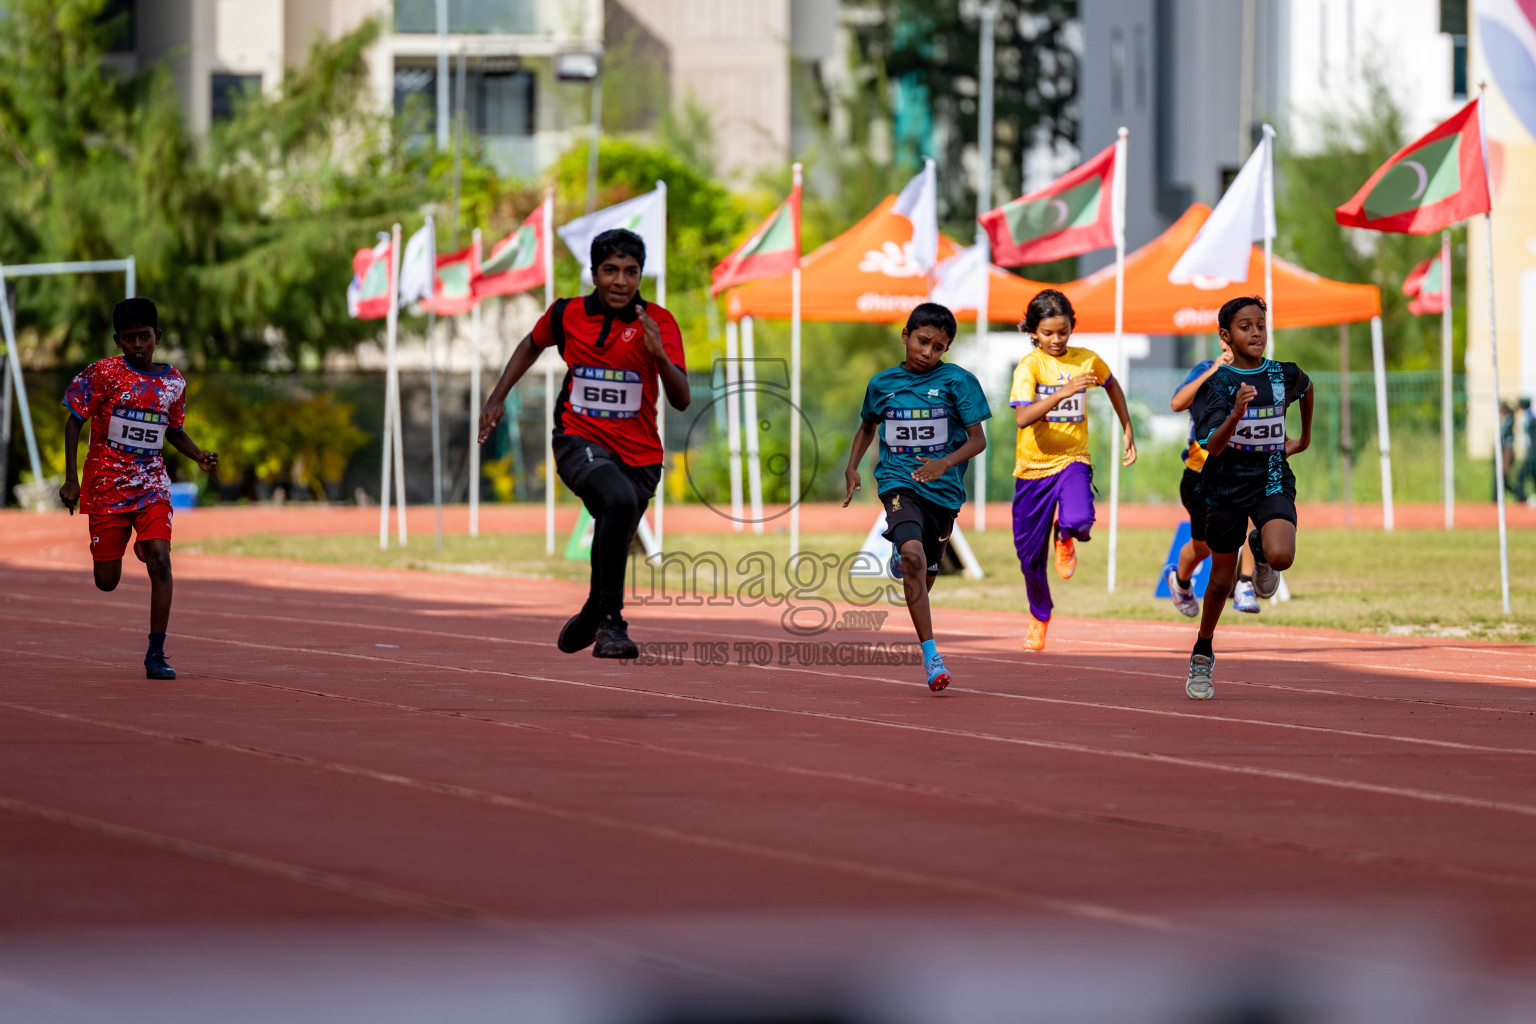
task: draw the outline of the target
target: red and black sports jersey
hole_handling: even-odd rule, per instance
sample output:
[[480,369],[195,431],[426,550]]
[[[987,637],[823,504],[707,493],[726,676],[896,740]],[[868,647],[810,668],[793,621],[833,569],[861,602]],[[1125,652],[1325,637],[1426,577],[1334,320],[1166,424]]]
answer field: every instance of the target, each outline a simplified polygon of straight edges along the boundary
[[635,305],[621,310],[610,310],[593,292],[582,299],[558,299],[535,324],[530,338],[538,349],[555,345],[569,368],[555,406],[554,434],[571,434],[602,445],[630,466],[660,465],[663,452],[657,428],[657,403],[660,387],[657,363],[646,347],[637,312],[642,306],[659,327],[664,349],[678,369],[686,369],[681,333],[673,316],[662,307],[637,299]]

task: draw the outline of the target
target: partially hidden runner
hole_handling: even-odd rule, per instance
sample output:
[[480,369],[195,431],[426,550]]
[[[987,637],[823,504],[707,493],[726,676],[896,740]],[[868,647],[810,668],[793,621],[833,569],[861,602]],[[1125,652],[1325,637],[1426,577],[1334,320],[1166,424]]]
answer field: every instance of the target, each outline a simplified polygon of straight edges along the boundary
[[1046,571],[1048,547],[1054,546],[1056,573],[1064,580],[1073,576],[1077,565],[1076,541],[1089,541],[1095,517],[1086,400],[1089,388],[1102,385],[1123,428],[1122,466],[1131,466],[1138,456],[1125,396],[1106,363],[1092,350],[1069,346],[1076,320],[1072,304],[1062,292],[1046,288],[1031,299],[1019,328],[1037,346],[1018,363],[1009,396],[1018,428],[1015,469],[1016,487],[1013,502],[1014,543],[1025,581],[1031,620],[1022,646],[1026,652],[1043,651],[1053,605]]
[[[1206,458],[1206,452],[1195,439],[1195,423],[1191,412],[1187,444],[1183,459],[1185,465],[1180,484],[1180,497],[1190,522],[1190,540],[1183,545],[1174,564],[1165,567],[1164,574],[1174,608],[1187,617],[1194,617],[1200,614],[1200,604],[1192,590],[1192,578],[1198,567],[1210,554],[1206,541],[1206,505],[1200,490],[1201,474]],[[1204,360],[1196,365],[1169,402],[1173,413],[1190,409],[1198,390],[1220,366],[1232,364],[1231,350],[1223,344],[1221,356],[1215,360]],[[1251,552],[1244,550],[1241,554],[1237,579],[1232,596],[1234,609],[1244,613],[1257,614],[1261,611],[1252,583],[1253,562]]]
[[589,596],[583,607],[564,624],[556,644],[563,653],[575,653],[591,645],[596,658],[636,658],[639,652],[622,617],[624,584],[630,544],[661,477],[663,450],[657,427],[657,404],[660,387],[674,409],[685,410],[691,402],[679,325],[667,310],[638,296],[646,255],[643,239],[626,229],[612,229],[594,237],[589,253],[595,290],[581,299],[557,299],[515,349],[481,412],[478,441],[485,444],[503,417],[506,397],[546,347],[556,347],[568,367],[554,410],[553,447],[559,477],[582,501],[594,522]]
[[934,638],[928,594],[933,585],[956,518],[965,499],[964,476],[968,462],[987,446],[981,423],[992,415],[984,392],[972,373],[942,359],[956,336],[957,323],[951,310],[933,302],[915,306],[901,334],[906,353],[903,362],[878,373],[868,383],[845,474],[845,508],[862,487],[858,468],[871,443],[878,439],[878,455],[874,475],[886,518],[885,538],[893,543],[892,574],[903,582],[904,596],[921,645],[928,687],[937,693],[952,682]]
[[[1259,598],[1273,597],[1279,585],[1278,573],[1292,566],[1295,557],[1297,524],[1295,479],[1287,459],[1309,448],[1313,407],[1312,383],[1296,363],[1266,359],[1267,319],[1263,299],[1241,296],[1225,303],[1217,314],[1221,338],[1234,355],[1231,365],[1219,367],[1197,393],[1194,409],[1197,439],[1208,454],[1202,473],[1202,489],[1207,505],[1206,530],[1212,561],[1197,639],[1191,654],[1185,692],[1189,698],[1203,700],[1213,697],[1214,631],[1231,588],[1244,538],[1255,559],[1254,585]],[[1300,401],[1301,437],[1293,439],[1286,437],[1286,408]],[[1257,527],[1248,531],[1250,519]]]
[[[78,510],[88,515],[95,586],[101,591],[112,592],[119,583],[130,534],[137,534],[132,550],[145,566],[151,582],[150,623],[145,663],[146,678],[165,681],[177,678],[164,649],[173,593],[171,563],[172,511],[163,448],[166,441],[208,473],[217,469],[218,455],[199,449],[183,430],[185,379],[172,365],[152,361],[161,336],[156,305],[145,297],[119,301],[112,311],[113,339],[123,354],[94,362],[73,379],[62,400],[70,415],[65,428],[65,479],[58,494],[72,515]],[[82,484],[76,468],[80,431],[85,423],[91,424]]]

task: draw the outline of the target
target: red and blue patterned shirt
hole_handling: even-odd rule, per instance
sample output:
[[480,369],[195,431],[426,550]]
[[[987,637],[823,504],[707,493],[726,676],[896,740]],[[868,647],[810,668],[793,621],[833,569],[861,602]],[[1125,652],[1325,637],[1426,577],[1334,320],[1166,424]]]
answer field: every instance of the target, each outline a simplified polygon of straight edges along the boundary
[[169,501],[169,480],[162,453],[167,433],[183,429],[185,380],[170,364],[155,364],[160,369],[149,372],[135,370],[120,354],[91,364],[69,384],[63,403],[75,417],[90,423],[90,442],[82,473],[80,511],[90,514],[105,515],[137,510],[160,501]]

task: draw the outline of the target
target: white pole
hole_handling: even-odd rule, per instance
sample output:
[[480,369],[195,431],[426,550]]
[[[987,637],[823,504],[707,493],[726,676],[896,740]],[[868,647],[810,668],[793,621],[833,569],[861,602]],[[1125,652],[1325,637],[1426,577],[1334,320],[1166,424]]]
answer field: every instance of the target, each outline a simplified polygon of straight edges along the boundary
[[1381,320],[1379,316],[1371,318],[1371,338],[1381,479],[1383,525],[1384,531],[1394,530],[1394,520],[1385,361]]
[[429,310],[428,331],[429,389],[431,425],[435,550],[442,551],[441,454],[440,417],[439,413],[437,369],[437,345],[435,333],[436,315],[434,311]]
[[[477,299],[471,312],[471,337],[470,426],[471,436],[469,448],[469,535],[477,538],[479,533],[480,457],[479,446],[476,442],[481,388],[481,339],[482,323],[481,302]],[[473,266],[477,271],[481,261],[482,233],[478,228],[472,232]]]
[[7,348],[7,362],[13,382],[34,482],[43,481],[43,473],[15,337],[13,312],[10,306],[8,292],[2,269],[0,269],[0,314],[3,318],[4,336]]
[[387,318],[387,385],[389,392],[389,401],[394,413],[391,423],[393,466],[397,520],[397,538],[403,547],[407,542],[403,448],[403,411],[400,394],[397,345],[399,281],[401,251],[401,229],[398,223],[392,226],[391,239],[389,287],[390,291]]
[[[1124,346],[1124,295],[1126,162],[1128,143],[1128,128],[1120,127],[1116,141],[1115,174],[1112,192],[1114,236],[1116,251],[1115,327],[1117,371],[1129,414],[1129,358]],[[1115,591],[1117,579],[1118,532],[1118,512],[1120,489],[1121,454],[1119,444],[1112,439],[1109,447],[1111,476],[1109,543],[1107,574],[1107,589],[1111,594]]]
[[[990,209],[992,193],[995,71],[995,26],[999,6],[995,1],[983,5],[980,11],[980,30],[978,132],[979,159],[978,164],[976,244],[982,247],[984,281],[977,310],[977,364],[985,373],[988,366],[988,336],[991,275],[989,237],[980,222],[980,216]],[[974,529],[979,533],[985,530],[987,490],[987,452],[984,448],[975,458],[974,508]],[[982,429],[985,438],[987,423],[983,420]]]
[[[664,551],[664,513],[666,482],[666,456],[665,417],[667,402],[664,388],[659,388],[657,405],[657,423],[658,435],[662,450],[661,476],[657,487],[654,515],[654,534],[658,549]],[[656,304],[665,308],[666,298],[666,245],[667,223],[667,187],[664,181],[655,182],[660,193],[662,250],[661,255],[661,264],[657,277]]]
[[[790,557],[794,557],[800,551],[800,482],[801,460],[800,446],[801,404],[801,329],[802,275],[798,256],[791,277],[791,385],[789,495],[790,503]],[[799,189],[802,184],[802,165],[797,162],[792,166],[792,188]]]
[[436,0],[436,27],[438,44],[436,94],[437,120],[436,131],[438,150],[447,151],[449,140],[449,79],[447,44],[448,22],[448,0]]
[[[546,554],[552,556],[556,547],[555,521],[556,473],[553,453],[554,405],[556,399],[553,374],[555,357],[546,353],[543,357],[545,361],[545,454],[546,498]],[[555,279],[553,265],[553,188],[546,190],[542,216],[542,237],[544,264],[546,273],[545,290],[546,311],[552,306],[555,299]]]
[[136,258],[131,255],[126,259],[126,291],[125,298],[132,298],[136,297]]
[[1454,423],[1452,357],[1453,337],[1451,271],[1451,236],[1448,229],[1442,232],[1441,273],[1443,308],[1442,313],[1441,361],[1442,365],[1442,407],[1441,418],[1443,457],[1443,490],[1445,527],[1448,531],[1454,528],[1455,507],[1454,490]]
[[[1268,215],[1266,211],[1266,227],[1264,241],[1264,294],[1267,324],[1266,358],[1272,358],[1275,346],[1276,322],[1273,294],[1272,255],[1273,236],[1267,229]],[[1273,210],[1274,173],[1273,168],[1274,138],[1275,132],[1271,125],[1265,123],[1263,130],[1267,144],[1265,166],[1264,200],[1268,205],[1266,210]]]
[[759,453],[759,427],[756,392],[754,387],[756,376],[754,334],[754,317],[744,315],[741,319],[741,335],[743,366],[742,370],[744,417],[746,425],[746,442],[749,498],[753,532],[760,535],[764,533],[761,471]]
[[1490,360],[1492,373],[1492,399],[1494,440],[1495,490],[1496,488],[1501,580],[1502,608],[1505,615],[1511,614],[1505,490],[1501,428],[1501,411],[1499,393],[1498,359],[1495,310],[1491,212],[1485,215],[1486,258],[1488,270]]
[[737,389],[740,367],[738,349],[738,323],[733,320],[727,320],[725,328],[726,363],[725,367],[727,435],[729,458],[731,513],[734,532],[742,532],[744,528],[742,478],[740,407],[740,396]]
[[[388,550],[388,526],[392,484],[393,452],[394,393],[391,384],[394,344],[394,312],[391,307],[386,324],[387,328],[385,394],[385,404],[383,426],[379,543],[381,550]],[[395,283],[392,276],[390,282],[392,295],[398,294],[394,287]],[[389,272],[393,275],[393,263]]]

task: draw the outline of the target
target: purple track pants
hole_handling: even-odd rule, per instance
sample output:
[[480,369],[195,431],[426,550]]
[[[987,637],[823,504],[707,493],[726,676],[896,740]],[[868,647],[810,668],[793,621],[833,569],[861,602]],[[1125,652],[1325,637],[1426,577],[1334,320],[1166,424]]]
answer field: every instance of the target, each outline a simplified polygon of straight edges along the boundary
[[1016,550],[1024,576],[1030,612],[1038,621],[1049,621],[1053,606],[1047,576],[1050,558],[1053,512],[1061,536],[1087,542],[1095,518],[1092,491],[1092,468],[1086,463],[1072,463],[1057,473],[1047,477],[1035,479],[1017,479],[1013,507],[1013,530]]

